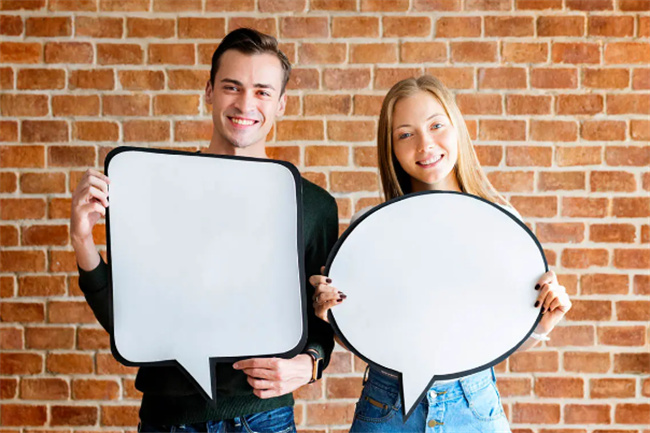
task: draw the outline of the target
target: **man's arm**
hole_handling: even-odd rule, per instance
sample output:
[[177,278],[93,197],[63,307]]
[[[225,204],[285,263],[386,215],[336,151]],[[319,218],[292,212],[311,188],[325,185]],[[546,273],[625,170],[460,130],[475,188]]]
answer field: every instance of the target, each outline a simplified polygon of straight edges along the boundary
[[79,271],[79,285],[87,301],[100,323],[107,331],[111,331],[109,314],[108,289],[108,269],[98,252],[95,245],[92,234],[93,229],[99,219],[105,215],[108,204],[108,185],[110,181],[104,174],[90,168],[84,175],[72,196],[71,215],[71,243],[74,249]]

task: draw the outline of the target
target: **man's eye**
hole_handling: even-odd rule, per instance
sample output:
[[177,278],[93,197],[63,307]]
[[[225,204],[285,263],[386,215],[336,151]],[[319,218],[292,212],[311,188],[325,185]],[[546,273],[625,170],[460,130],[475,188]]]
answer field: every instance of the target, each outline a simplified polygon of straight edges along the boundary
[[268,92],[266,91],[262,91],[261,90],[260,95],[267,97],[269,97],[272,95]]
[[231,91],[236,91],[238,90],[237,87],[233,86],[224,86],[224,90]]

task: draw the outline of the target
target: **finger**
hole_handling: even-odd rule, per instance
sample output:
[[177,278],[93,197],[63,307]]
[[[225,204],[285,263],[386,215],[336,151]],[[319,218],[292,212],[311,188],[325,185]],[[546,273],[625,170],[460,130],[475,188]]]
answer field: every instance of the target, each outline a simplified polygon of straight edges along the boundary
[[339,299],[326,302],[325,304],[315,306],[315,312],[317,316],[324,321],[329,323],[328,312],[330,309],[343,302],[343,298],[339,298]]
[[316,287],[319,285],[326,285],[331,283],[332,281],[331,279],[325,276],[321,275],[312,275],[309,279],[310,284],[314,287]]
[[321,274],[323,274],[324,276],[325,272],[325,266],[321,266],[320,270]]
[[276,370],[271,369],[257,368],[248,368],[242,370],[247,376],[258,379],[276,380],[278,375]]
[[254,390],[254,394],[259,398],[262,399],[266,399],[276,397],[280,395],[280,392],[276,390],[268,389],[270,390]]
[[101,203],[97,202],[92,202],[80,207],[81,214],[85,214],[98,213],[102,216],[105,216],[106,212],[105,208]]
[[264,369],[277,369],[278,362],[277,358],[251,358],[245,360],[237,361],[234,365],[233,363],[233,368],[240,370],[249,369],[257,369],[255,368]]
[[560,308],[562,303],[559,296],[557,297],[555,297],[549,305],[548,307],[548,311],[551,312],[552,312],[559,309]]
[[107,194],[101,191],[101,190],[94,186],[90,186],[88,190],[88,196],[94,198],[98,200],[106,207],[109,205],[108,200]]
[[542,313],[546,313],[549,309],[550,306],[555,299],[557,299],[557,293],[552,289],[548,291],[548,292],[542,303]]
[[547,271],[549,272],[544,273],[537,282],[535,289],[538,290],[545,284],[557,283],[557,278],[556,274],[552,271]]
[[550,285],[546,284],[541,287],[540,292],[537,297],[534,307],[540,307],[543,303],[547,295],[550,290]]
[[103,192],[108,195],[108,186],[107,182],[102,179],[95,176],[90,176],[88,180],[89,185],[95,186]]
[[341,298],[341,296],[338,291],[330,291],[324,292],[324,291],[317,294],[314,301],[315,304],[322,305],[328,302],[329,301],[335,301],[340,298]]
[[569,297],[567,293],[563,293],[558,296],[558,299],[560,303],[560,304],[558,308],[565,313],[569,311],[571,309],[572,305],[572,304]]
[[247,379],[248,383],[255,389],[261,390],[272,389],[273,387],[273,382],[269,381],[270,380],[259,379],[253,378],[255,377],[248,376]]
[[96,177],[108,184],[110,184],[110,180],[108,176],[107,176],[101,172],[91,168],[89,168],[84,174],[84,176],[89,178],[92,176]]

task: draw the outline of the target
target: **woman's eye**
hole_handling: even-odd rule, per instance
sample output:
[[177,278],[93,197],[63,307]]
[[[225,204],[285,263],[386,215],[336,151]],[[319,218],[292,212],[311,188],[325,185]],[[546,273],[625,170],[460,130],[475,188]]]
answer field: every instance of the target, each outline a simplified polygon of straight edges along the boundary
[[431,128],[434,129],[439,129],[443,127],[444,125],[441,123],[436,123],[432,124]]
[[413,134],[409,133],[403,133],[399,135],[398,136],[399,139],[404,139],[409,137]]

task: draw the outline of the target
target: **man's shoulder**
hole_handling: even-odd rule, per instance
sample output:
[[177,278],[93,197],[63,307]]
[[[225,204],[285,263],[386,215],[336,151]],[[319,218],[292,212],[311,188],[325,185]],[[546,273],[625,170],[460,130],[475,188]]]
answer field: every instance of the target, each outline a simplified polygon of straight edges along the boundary
[[302,183],[303,204],[305,213],[315,212],[322,215],[325,212],[334,212],[336,215],[336,202],[333,196],[328,191],[303,177],[301,177]]

